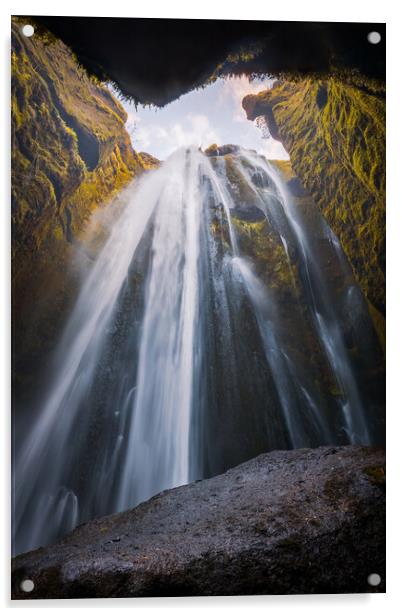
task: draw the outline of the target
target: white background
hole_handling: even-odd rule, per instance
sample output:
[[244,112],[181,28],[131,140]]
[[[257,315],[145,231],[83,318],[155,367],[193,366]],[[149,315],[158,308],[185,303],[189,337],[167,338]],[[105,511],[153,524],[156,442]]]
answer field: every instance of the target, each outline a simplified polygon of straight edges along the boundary
[[[1,603],[4,607],[16,610],[30,609],[73,610],[77,613],[102,609],[113,611],[117,608],[129,609],[148,614],[163,610],[164,614],[196,613],[242,614],[246,611],[255,614],[297,614],[301,616],[352,614],[365,616],[402,613],[401,527],[402,523],[401,495],[402,491],[402,424],[401,389],[402,385],[401,294],[402,264],[402,210],[401,187],[402,168],[401,141],[402,106],[401,83],[402,34],[401,3],[396,0],[284,0],[220,0],[183,1],[175,0],[141,2],[114,0],[102,4],[98,1],[71,0],[63,3],[37,0],[8,2],[4,0],[1,10],[2,49],[1,58],[2,78],[0,91],[2,142],[0,167],[3,202],[0,207],[1,301],[0,329],[1,385],[1,399],[0,458],[2,462],[0,507],[2,536],[0,562]],[[388,470],[387,505],[388,545],[387,595],[353,595],[258,597],[94,600],[10,602],[9,597],[10,563],[10,403],[10,232],[10,150],[9,55],[11,14],[27,14],[191,18],[252,19],[306,21],[351,21],[387,23],[387,212],[387,359],[388,363],[387,408],[387,448]]]

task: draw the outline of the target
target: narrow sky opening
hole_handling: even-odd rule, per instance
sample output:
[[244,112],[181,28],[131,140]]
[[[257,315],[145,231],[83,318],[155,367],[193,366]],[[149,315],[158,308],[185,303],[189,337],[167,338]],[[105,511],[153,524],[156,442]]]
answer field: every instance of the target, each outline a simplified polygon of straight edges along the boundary
[[131,137],[134,150],[147,152],[162,160],[166,159],[171,153],[181,146],[194,145],[203,149],[214,143],[221,145],[230,143],[254,150],[270,159],[290,159],[281,143],[266,135],[257,127],[256,123],[248,120],[242,106],[242,98],[248,94],[254,94],[272,87],[273,79],[258,79],[250,81],[246,76],[240,77],[222,78],[205,88],[193,91],[160,109],[140,106],[136,109],[134,104],[126,101],[121,101],[128,114],[126,127]]

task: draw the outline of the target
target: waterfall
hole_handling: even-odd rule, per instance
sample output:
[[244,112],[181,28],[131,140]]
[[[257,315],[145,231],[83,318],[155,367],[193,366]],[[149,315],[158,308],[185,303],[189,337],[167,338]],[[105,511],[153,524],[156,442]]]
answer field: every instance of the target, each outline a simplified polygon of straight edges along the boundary
[[[331,293],[318,265],[318,256],[312,248],[314,244],[312,237],[282,185],[277,173],[270,164],[260,157],[256,157],[251,153],[244,153],[244,157],[254,170],[266,175],[274,183],[276,195],[279,201],[293,238],[301,253],[302,274],[305,285],[306,295],[310,301],[318,335],[332,368],[334,376],[343,394],[341,405],[344,417],[344,427],[352,444],[371,444],[369,430],[362,402],[359,395],[358,387],[348,355],[345,342],[340,330],[342,321],[340,314],[335,311],[331,299]],[[330,230],[321,219],[323,232],[329,243],[336,240]],[[338,245],[336,255],[340,267],[346,268],[345,258]],[[263,197],[264,209],[268,217],[268,210],[272,201],[268,195],[268,199]],[[243,167],[244,172],[250,176],[250,171]],[[282,236],[282,241],[287,242]]]
[[[367,349],[374,345],[366,306],[338,241],[317,211],[313,222],[298,208],[275,168],[257,154],[240,149],[231,157],[231,174],[225,157],[209,158],[195,148],[182,148],[167,161],[132,184],[121,195],[124,207],[114,222],[106,242],[85,278],[57,348],[40,408],[30,414],[31,424],[15,436],[13,552],[18,553],[51,543],[86,520],[132,507],[162,490],[215,474],[267,450],[341,443],[369,443],[375,441],[376,424],[369,400],[364,396],[363,377],[374,364]],[[258,261],[246,252],[248,226],[262,226],[277,254],[285,254],[289,279],[283,291],[260,273]],[[342,292],[324,275],[327,260],[343,283]],[[364,360],[355,362],[351,350],[362,347]],[[289,330],[288,312],[300,327]],[[292,299],[283,302],[282,291]],[[235,169],[240,186],[232,177]],[[251,206],[243,196],[251,195]]]
[[145,500],[160,490],[190,481],[189,462],[190,438],[189,434],[194,386],[199,376],[194,360],[199,281],[198,265],[200,246],[200,228],[202,201],[198,183],[200,155],[195,154],[186,160],[185,153],[180,151],[175,160],[176,174],[170,181],[165,190],[164,198],[159,201],[155,215],[155,226],[152,245],[152,260],[147,282],[144,317],[142,327],[135,398],[128,433],[128,444],[125,454],[119,498],[119,508],[126,509],[133,503]]

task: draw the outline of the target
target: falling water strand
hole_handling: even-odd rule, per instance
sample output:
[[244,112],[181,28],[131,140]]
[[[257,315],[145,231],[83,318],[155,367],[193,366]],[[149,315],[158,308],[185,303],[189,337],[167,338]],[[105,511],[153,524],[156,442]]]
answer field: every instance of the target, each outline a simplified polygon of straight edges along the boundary
[[142,328],[136,392],[129,430],[129,438],[119,497],[119,509],[125,509],[133,503],[143,501],[162,489],[183,484],[189,481],[189,435],[194,383],[197,379],[194,369],[194,342],[199,281],[198,266],[200,240],[201,198],[199,183],[199,155],[195,155],[179,162],[184,167],[169,186],[169,191],[159,203],[155,218],[155,227],[152,250],[153,258],[147,286],[144,322]]

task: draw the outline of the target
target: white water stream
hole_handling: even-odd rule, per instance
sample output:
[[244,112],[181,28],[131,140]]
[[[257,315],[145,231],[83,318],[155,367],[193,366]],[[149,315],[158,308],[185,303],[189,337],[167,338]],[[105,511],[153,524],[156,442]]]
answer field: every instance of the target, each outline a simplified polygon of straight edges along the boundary
[[[344,442],[369,444],[372,439],[356,376],[341,329],[342,315],[331,300],[331,289],[323,274],[315,242],[275,169],[261,157],[243,150],[234,157],[242,179],[256,195],[257,204],[272,230],[279,235],[288,256],[290,248],[297,253],[303,299],[314,325],[322,360],[327,363],[340,392],[334,398],[311,378],[283,332],[281,308],[274,293],[259,279],[249,258],[242,254],[234,220],[238,204],[231,193],[223,159],[213,162],[194,147],[177,151],[162,166],[139,179],[124,192],[125,208],[113,225],[110,236],[87,275],[58,346],[47,390],[27,434],[16,436],[14,487],[14,552],[19,553],[53,541],[88,519],[134,506],[158,492],[215,473],[268,449]],[[319,233],[327,244],[338,243],[322,220]],[[346,261],[337,244],[334,253],[342,272]],[[364,301],[356,309],[364,312]]]

